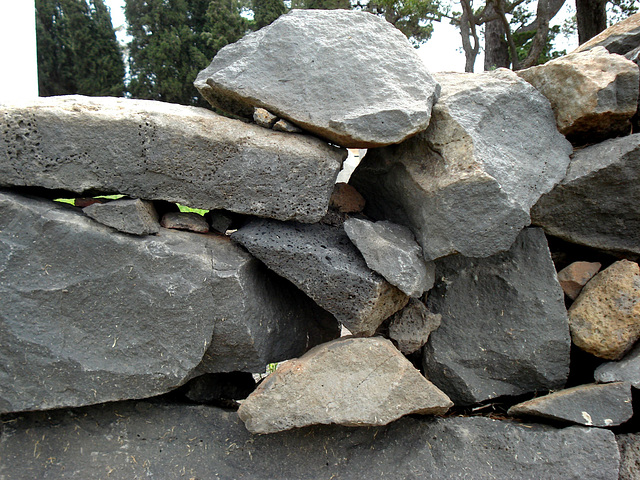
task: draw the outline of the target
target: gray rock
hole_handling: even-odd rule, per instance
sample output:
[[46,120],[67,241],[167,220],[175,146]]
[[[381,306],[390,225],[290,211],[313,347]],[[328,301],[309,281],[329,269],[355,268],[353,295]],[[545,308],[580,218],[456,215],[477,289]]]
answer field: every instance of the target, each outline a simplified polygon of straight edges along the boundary
[[161,225],[166,228],[190,231],[197,233],[209,233],[209,225],[203,216],[193,212],[169,212],[162,216]]
[[315,347],[301,357],[280,364],[242,403],[237,414],[251,433],[274,433],[294,428],[320,424],[336,424],[350,426],[366,426],[385,425],[407,414],[444,414],[453,404],[447,396],[430,382],[386,339],[380,337],[368,338],[354,338],[346,337]]
[[637,344],[631,351],[624,356],[621,360],[603,363],[595,369],[594,377],[596,381],[601,383],[614,382],[629,382],[635,389],[640,389],[640,344]]
[[428,293],[427,306],[431,311],[443,315],[440,327],[432,333],[424,349],[425,376],[446,393],[458,405],[467,405],[505,395],[516,395],[537,391],[563,388],[568,376],[570,344],[569,329],[563,293],[558,283],[545,237],[541,229],[524,229],[510,250],[485,259],[472,259],[456,255],[436,261],[436,286]]
[[278,119],[277,115],[274,115],[267,110],[263,108],[254,108],[253,118],[254,122],[260,126],[267,128],[272,128]]
[[192,478],[208,479],[214,476],[222,480],[245,479],[296,479],[301,480],[383,478],[393,480],[416,478],[431,480],[454,479],[483,480],[490,478],[501,480],[528,479],[555,480],[618,480],[619,453],[614,434],[606,429],[575,427],[560,429],[539,425],[526,425],[480,417],[422,418],[403,418],[386,426],[365,428],[330,426],[309,427],[270,435],[250,435],[234,412],[203,406],[167,405],[144,402],[126,402],[72,410],[15,415],[0,423],[0,479],[68,479],[89,480],[148,478],[157,479]]
[[330,312],[355,335],[373,336],[380,323],[407,304],[408,298],[400,291],[368,268],[363,258],[350,241],[343,229],[322,224],[311,225],[263,220],[253,220],[231,235],[232,239],[242,245],[275,272],[288,279],[325,309]]
[[599,46],[605,47],[609,52],[624,55],[640,45],[640,13],[636,13],[606,29],[588,41],[579,46],[574,52],[586,51]]
[[431,260],[454,253],[472,257],[485,257],[509,248],[522,228],[530,223],[529,208],[565,176],[571,146],[558,132],[549,102],[529,84],[510,71],[501,69],[480,74],[438,73],[437,78],[442,85],[442,96],[434,108],[431,124],[427,130],[400,145],[370,150],[353,174],[350,181],[367,200],[365,212],[377,219],[386,219],[408,226],[414,232],[426,259]]
[[573,243],[613,252],[640,254],[640,211],[637,207],[640,202],[640,133],[609,140],[578,150],[574,153],[565,178],[550,192],[542,196],[531,212],[532,222],[544,228],[547,233]]
[[123,232],[138,235],[146,235],[158,233],[160,226],[158,222],[158,215],[154,207],[152,202],[145,201],[138,199],[121,199],[105,203],[96,202],[84,208],[83,211],[86,215],[103,224]]
[[211,210],[205,214],[205,218],[210,225],[211,229],[212,230],[219,233],[224,234],[231,228],[235,220],[236,215],[226,211],[222,210]]
[[40,98],[24,104],[0,107],[3,127],[0,131],[0,186],[32,186],[66,190],[80,194],[97,192],[118,193],[149,200],[165,200],[207,210],[221,208],[236,212],[285,220],[294,219],[305,222],[317,222],[327,211],[329,199],[346,153],[313,137],[288,135],[223,117],[205,109],[143,100],[74,96]]
[[364,148],[398,143],[428,126],[432,107],[440,89],[405,36],[384,20],[370,13],[341,10],[294,10],[269,25],[220,50],[208,67],[200,72],[194,84],[204,98],[215,107],[242,116],[252,116],[255,107],[262,107],[310,132],[344,147]]
[[274,123],[273,128],[276,131],[284,132],[289,133],[301,133],[303,129],[301,129],[292,123],[284,119],[280,119]]
[[344,228],[349,238],[362,254],[368,266],[409,296],[418,297],[433,286],[434,282],[435,266],[433,262],[425,262],[421,247],[416,243],[414,234],[406,227],[386,221],[372,222],[363,219],[351,218],[345,221]]
[[[264,364],[302,354],[310,346],[337,337],[337,323],[294,287],[267,271],[265,267],[224,237],[161,229],[157,236],[137,237],[117,232],[90,219],[76,209],[61,204],[0,192],[0,339],[0,412],[55,408],[153,396],[175,388],[200,371],[264,370]],[[319,326],[330,321],[334,324],[328,331]]]
[[630,419],[633,414],[631,388],[628,383],[610,383],[601,385],[597,384],[583,385],[551,393],[513,406],[507,411],[510,416],[536,416],[550,419],[570,422],[587,426],[605,427],[618,426]]
[[441,322],[441,315],[431,313],[421,301],[414,299],[410,299],[408,305],[403,309],[392,316],[389,323],[389,338],[395,342],[399,349],[403,354],[408,355],[417,351],[428,341],[429,335],[439,327]]
[[640,473],[640,434],[634,433],[616,435],[620,456],[619,480],[637,480]]

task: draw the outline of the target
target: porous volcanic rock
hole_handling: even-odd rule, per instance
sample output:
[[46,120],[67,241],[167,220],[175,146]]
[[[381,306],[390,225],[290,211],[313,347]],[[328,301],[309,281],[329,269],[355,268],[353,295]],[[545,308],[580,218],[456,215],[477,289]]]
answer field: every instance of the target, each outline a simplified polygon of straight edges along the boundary
[[135,199],[120,199],[105,203],[99,202],[93,203],[83,208],[83,212],[90,217],[103,224],[123,232],[136,235],[146,235],[158,233],[160,226],[158,222],[158,215],[154,207],[152,202]]
[[389,340],[379,337],[371,338],[354,338],[346,337],[315,347],[301,357],[280,364],[277,370],[264,380],[243,402],[237,413],[251,433],[272,433],[317,424],[337,424],[351,426],[365,426],[384,425],[409,413],[430,414],[444,414],[453,404],[448,397],[424,377],[393,345]]
[[572,141],[580,143],[594,143],[598,139],[610,138],[625,133],[629,133],[631,128],[630,119],[637,111],[639,87],[639,77],[638,66],[621,55],[611,54],[603,47],[597,47],[589,51],[571,54],[550,61],[542,65],[518,71],[517,74],[538,89],[550,102],[554,111],[559,131]]
[[397,480],[416,478],[428,480],[457,479],[525,479],[618,480],[619,453],[614,434],[606,429],[577,427],[558,429],[543,425],[529,425],[480,417],[406,417],[382,427],[356,428],[337,426],[315,426],[268,435],[251,435],[234,412],[206,406],[169,405],[146,402],[121,402],[74,410],[14,415],[0,423],[0,476],[10,479],[52,479],[69,478],[87,480],[150,478],[211,478],[213,471],[220,479],[296,479],[300,480],[378,478]]
[[633,414],[631,388],[628,383],[618,382],[619,383],[596,384],[583,385],[551,393],[513,406],[508,410],[508,414],[514,416],[537,416],[550,419],[570,422],[587,426],[605,427],[618,426],[630,419]]
[[254,107],[262,107],[308,131],[339,145],[356,148],[365,148],[397,143],[427,127],[433,103],[438,99],[439,87],[405,36],[382,18],[365,12],[338,10],[300,10],[296,9],[267,26],[220,50],[206,69],[200,72],[194,84],[204,98],[215,107],[248,118],[253,115]]
[[372,336],[380,324],[387,318],[405,306],[408,301],[407,296],[369,268],[342,228],[321,224],[310,224],[286,223],[269,220],[253,220],[231,235],[232,239],[243,246],[275,272],[288,279],[326,310],[330,312],[355,335]]
[[558,280],[565,294],[574,301],[577,298],[582,289],[591,278],[600,271],[601,265],[599,262],[591,262],[577,261],[579,262],[574,262],[558,272]]
[[620,456],[619,480],[637,480],[640,469],[640,434],[634,433],[616,435]]
[[610,360],[620,360],[640,337],[640,268],[637,263],[626,260],[620,260],[598,274],[584,287],[581,293],[568,311],[572,341],[579,348],[598,357]]
[[431,313],[421,301],[411,298],[406,307],[392,316],[389,322],[389,338],[397,344],[398,348],[403,354],[408,355],[417,351],[427,342],[430,334],[440,326],[441,320],[441,315]]
[[372,222],[364,219],[350,218],[345,221],[344,228],[349,238],[362,254],[368,266],[409,296],[418,297],[434,285],[435,264],[424,260],[421,247],[418,245],[412,232],[406,227],[386,221]]
[[36,99],[26,103],[0,107],[2,126],[0,130],[0,186],[32,186],[66,190],[80,194],[103,193],[118,193],[149,200],[165,200],[204,209],[224,209],[240,213],[280,219],[316,222],[326,214],[333,186],[347,152],[309,136],[284,134],[220,116],[206,109],[152,101],[105,97],[59,96]]
[[199,371],[263,371],[265,364],[299,355],[314,345],[338,336],[337,322],[289,283],[270,273],[262,264],[224,237],[161,229],[156,236],[139,237],[117,232],[92,220],[73,207],[53,202],[0,192],[0,339],[0,412],[58,408],[157,395],[181,385]]
[[594,377],[596,381],[601,383],[612,382],[629,382],[635,389],[640,389],[640,344],[636,344],[629,353],[628,353],[619,361],[606,362],[597,367],[594,373]]
[[572,148],[568,141],[558,132],[549,102],[529,84],[510,71],[501,69],[480,74],[443,73],[436,76],[442,86],[442,94],[434,109],[431,123],[428,129],[400,145],[377,149],[370,149],[349,180],[367,200],[366,213],[377,219],[385,219],[408,226],[414,232],[426,259],[431,260],[454,253],[472,257],[485,257],[509,248],[522,228],[530,223],[529,208],[564,177]]
[[536,225],[543,227],[547,233],[570,242],[612,252],[640,254],[640,211],[637,207],[640,203],[640,133],[610,140],[578,150],[574,153],[565,178],[550,192],[542,196],[531,211],[532,222]]
[[446,393],[458,405],[467,405],[505,395],[517,395],[536,391],[562,388],[567,380],[569,369],[570,337],[563,293],[558,283],[544,233],[539,229],[525,229],[518,237],[510,250],[484,259],[474,259],[455,255],[436,261],[436,286],[428,293],[427,306],[431,311],[443,315],[440,327],[431,334],[423,350],[425,376]]

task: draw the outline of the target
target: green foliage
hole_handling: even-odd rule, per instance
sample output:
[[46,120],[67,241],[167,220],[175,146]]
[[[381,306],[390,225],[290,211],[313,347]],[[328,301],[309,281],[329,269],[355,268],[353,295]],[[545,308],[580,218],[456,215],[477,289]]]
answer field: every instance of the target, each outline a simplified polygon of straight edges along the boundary
[[637,13],[639,8],[637,0],[608,0],[607,9],[608,17],[607,22],[609,26],[623,20],[633,14]]
[[125,14],[128,22],[128,32],[133,38],[129,45],[129,64],[131,78],[127,89],[134,98],[151,99],[180,104],[206,106],[206,102],[200,98],[193,84],[198,72],[205,67],[222,47],[239,39],[247,30],[247,21],[240,16],[240,5],[237,0],[126,0]]
[[[557,25],[556,26],[550,27],[546,43],[544,48],[536,62],[537,65],[543,64],[550,60],[566,55],[566,50],[555,50],[554,43],[555,38],[561,31],[561,27]],[[516,33],[513,34],[514,42],[516,46],[519,60],[522,61],[528,57],[536,31],[520,34]]]
[[352,9],[351,0],[291,0],[291,9],[324,9],[328,10],[333,9]]
[[76,94],[96,96],[121,96],[124,92],[124,65],[111,21],[110,13],[102,0],[36,0],[36,20],[38,59],[39,88],[41,96]]
[[280,16],[286,13],[286,8],[282,0],[252,0],[252,9],[254,13],[254,28],[259,29],[270,24]]

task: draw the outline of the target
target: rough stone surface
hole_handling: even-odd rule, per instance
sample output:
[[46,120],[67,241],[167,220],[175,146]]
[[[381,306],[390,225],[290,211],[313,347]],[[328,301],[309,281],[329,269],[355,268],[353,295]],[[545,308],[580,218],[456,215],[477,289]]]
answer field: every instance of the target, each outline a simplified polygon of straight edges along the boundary
[[547,194],[543,195],[531,211],[532,223],[543,227],[547,233],[570,242],[607,251],[640,254],[640,211],[637,207],[640,203],[640,133],[628,136],[609,140],[578,150],[574,153],[565,179]]
[[628,383],[608,383],[583,385],[559,391],[512,406],[508,411],[509,415],[516,416],[537,416],[550,419],[570,422],[587,426],[605,427],[618,426],[630,419],[633,414],[631,388]]
[[355,335],[372,335],[384,320],[406,305],[408,297],[368,268],[364,260],[347,236],[343,229],[322,224],[311,225],[263,220],[254,220],[241,228],[231,236],[275,272],[289,280],[313,299],[323,308],[330,312]]
[[395,342],[401,352],[406,355],[413,353],[420,349],[428,340],[430,334],[440,326],[441,320],[441,315],[431,313],[421,301],[414,299],[410,299],[409,304],[403,309],[392,316],[389,325],[389,338]]
[[569,310],[569,321],[573,343],[580,348],[598,357],[610,360],[617,360],[623,357],[640,337],[640,268],[637,263],[626,260],[621,260],[613,264],[595,276],[584,288]]
[[158,215],[154,207],[152,202],[145,201],[138,199],[121,199],[105,203],[97,202],[91,204],[82,209],[84,213],[95,220],[103,224],[123,232],[136,235],[146,235],[158,233],[160,226],[158,222]]
[[636,13],[610,27],[588,41],[578,47],[574,52],[586,51],[599,46],[605,47],[611,53],[615,53],[623,55],[640,46],[640,13]]
[[640,473],[640,434],[634,433],[616,435],[620,456],[619,480],[637,480]]
[[405,36],[381,18],[365,12],[338,10],[293,10],[268,26],[220,50],[208,68],[200,72],[194,84],[203,96],[214,106],[241,116],[252,116],[254,107],[262,107],[310,132],[345,147],[364,148],[397,143],[427,127],[433,104],[438,97],[439,87]]
[[403,418],[386,426],[354,429],[340,426],[316,426],[269,435],[250,435],[234,412],[203,406],[165,405],[146,402],[125,402],[75,410],[25,414],[5,419],[0,437],[0,478],[57,480],[63,478],[80,480],[129,479],[218,478],[222,480],[249,479],[263,480],[282,479],[303,480],[381,478],[396,480],[416,478],[429,480],[458,479],[481,480],[486,479],[597,480],[618,480],[619,454],[614,434],[606,429],[575,427],[560,429],[539,425],[526,425],[480,417],[421,418]]
[[341,213],[358,213],[363,211],[366,201],[355,188],[347,183],[340,182],[335,185],[334,191],[331,196],[329,204],[330,208],[338,210]]
[[1,107],[2,128],[0,132],[0,186],[35,186],[84,193],[118,193],[149,200],[165,200],[207,210],[219,208],[241,213],[280,219],[316,222],[326,213],[330,196],[346,153],[310,136],[284,134],[223,117],[205,109],[159,102],[128,99],[72,96],[40,98],[24,104]]
[[567,296],[573,300],[576,299],[588,281],[600,270],[601,266],[600,262],[590,262],[578,261],[571,264],[558,272],[558,278],[560,285]]
[[418,297],[433,286],[434,280],[435,266],[433,262],[425,262],[421,248],[416,242],[413,233],[406,227],[386,221],[373,222],[363,219],[351,218],[344,221],[344,228],[349,238],[362,254],[368,266],[409,296]]
[[410,227],[423,249],[424,257],[431,260],[454,253],[472,257],[485,257],[509,248],[522,228],[530,223],[529,211],[540,195],[549,191],[566,173],[571,146],[558,132],[549,102],[529,84],[510,71],[500,69],[480,74],[438,73],[437,78],[442,85],[442,95],[435,107],[431,123],[427,130],[398,146],[370,150],[353,174],[350,181],[367,200],[365,212],[378,219],[386,219]]
[[166,228],[190,231],[198,233],[205,233],[209,232],[209,225],[203,216],[193,212],[171,212],[164,215],[161,221],[161,225]]
[[630,131],[630,119],[637,111],[639,84],[638,66],[620,55],[608,53],[604,47],[597,47],[589,51],[571,54],[550,61],[542,65],[518,71],[518,75],[530,83],[549,99],[555,115],[559,131],[569,139],[581,143],[594,143],[598,139],[610,138]]
[[640,389],[640,344],[638,344],[619,361],[607,362],[596,368],[594,375],[595,380],[600,383],[615,382],[629,382],[635,389]]
[[253,118],[254,122],[260,126],[267,128],[272,128],[278,119],[277,115],[274,115],[267,110],[263,108],[254,108]]
[[445,392],[458,405],[467,405],[504,395],[516,395],[537,391],[563,388],[569,372],[570,339],[563,293],[558,283],[544,233],[539,229],[524,229],[510,250],[485,259],[472,259],[459,256],[447,257],[436,262],[436,284],[429,294],[426,304],[431,311],[443,315],[440,327],[432,333],[424,349],[425,376]]
[[57,203],[0,192],[0,339],[0,412],[76,406],[122,399],[153,396],[175,388],[200,371],[264,370],[264,364],[302,354],[307,348],[337,336],[337,322],[287,282],[268,272],[264,266],[224,237],[161,229],[157,236],[138,237],[117,232],[90,219],[74,208]]
[[317,424],[336,424],[350,426],[365,426],[384,425],[407,414],[444,414],[453,404],[447,396],[423,377],[420,373],[393,345],[389,340],[379,337],[371,338],[356,338],[346,337],[314,348],[298,359],[293,359],[279,365],[278,369],[265,379],[241,405],[237,413],[251,433],[272,433]]

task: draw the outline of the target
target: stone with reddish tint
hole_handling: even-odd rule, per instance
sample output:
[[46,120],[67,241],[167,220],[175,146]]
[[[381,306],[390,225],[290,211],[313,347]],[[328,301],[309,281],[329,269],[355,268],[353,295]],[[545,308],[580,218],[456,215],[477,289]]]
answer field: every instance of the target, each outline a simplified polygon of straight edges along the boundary
[[190,231],[198,233],[207,233],[209,230],[209,225],[203,216],[193,212],[171,212],[164,215],[161,221],[161,225],[166,228]]
[[565,294],[574,301],[577,298],[585,284],[601,269],[601,264],[597,262],[589,262],[579,261],[571,264],[558,272],[558,280]]
[[353,186],[343,182],[340,182],[335,185],[334,190],[331,196],[329,206],[331,208],[337,210],[341,213],[361,213],[365,206],[365,200]]

